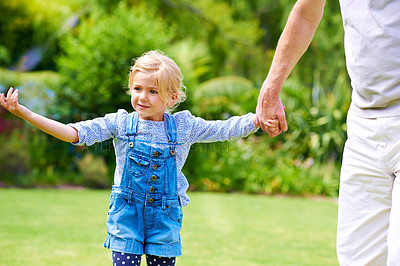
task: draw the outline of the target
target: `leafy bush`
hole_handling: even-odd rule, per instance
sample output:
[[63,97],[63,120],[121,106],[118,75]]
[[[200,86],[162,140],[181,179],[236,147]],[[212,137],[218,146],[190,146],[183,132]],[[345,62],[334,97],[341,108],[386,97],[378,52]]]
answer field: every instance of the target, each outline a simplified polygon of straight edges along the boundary
[[64,85],[63,89],[57,92],[61,104],[68,104],[70,110],[77,110],[78,118],[84,112],[98,116],[115,111],[120,108],[131,109],[129,98],[126,94],[127,89],[129,68],[133,63],[132,59],[140,56],[146,51],[154,49],[163,49],[170,44],[174,31],[173,27],[169,27],[149,10],[142,6],[138,6],[134,8],[129,8],[122,2],[108,15],[93,11],[92,15],[88,20],[83,21],[76,33],[68,34],[62,42],[63,54],[57,60],[58,69],[63,79]]
[[306,158],[302,160],[294,158],[279,149],[280,143],[274,146],[266,138],[258,136],[252,136],[245,139],[232,142],[215,143],[206,145],[202,144],[194,147],[194,151],[190,155],[184,171],[191,185],[191,189],[207,191],[241,191],[251,193],[276,194],[307,195],[321,195],[336,196],[338,190],[339,164],[332,160],[327,163],[320,163],[311,158]]
[[30,84],[34,83],[37,87],[42,88],[55,89],[60,87],[60,77],[58,73],[53,71],[45,71],[27,72],[11,71],[4,68],[0,68],[0,84],[7,88],[12,86],[13,87],[23,86],[26,84]]
[[82,185],[82,177],[74,168],[73,159],[75,156],[75,152],[70,144],[59,141],[31,126],[27,125],[20,128],[14,128],[11,133],[3,132],[0,136],[0,143],[2,143],[2,151],[0,154],[1,165],[0,182],[9,185],[14,185],[26,187],[43,186],[53,186],[65,184],[78,185]]
[[[289,130],[278,137],[271,139],[260,132],[244,140],[240,140],[229,143],[197,144],[192,151],[184,168],[194,189],[217,191],[227,191],[231,190],[248,192],[273,194],[278,193],[301,195],[307,194],[337,196],[339,176],[343,148],[346,137],[346,112],[349,106],[351,90],[347,87],[348,77],[342,73],[338,76],[333,90],[325,90],[321,88],[308,88],[293,80],[286,81],[284,90],[283,98],[286,108]],[[222,108],[221,105],[211,105],[207,106],[198,104],[207,115],[207,112],[213,113],[215,108]],[[225,110],[231,108],[230,113],[234,113],[233,106],[242,104],[240,99],[236,99],[234,105],[228,105],[230,101],[226,99],[226,105],[222,105]],[[214,100],[221,99],[215,96]]]
[[23,135],[16,129],[9,137],[3,136],[5,135],[0,135],[0,143],[2,143],[2,152],[0,153],[1,169],[0,182],[7,184],[12,184],[18,179],[29,173],[30,169],[30,156],[28,152],[25,148],[26,143],[23,141]]
[[106,164],[104,158],[100,157],[96,157],[89,153],[85,153],[82,158],[83,159],[76,160],[79,170],[82,175],[83,179],[83,184],[89,187],[94,188],[109,188],[112,181],[112,175],[111,178],[108,174],[108,169]]

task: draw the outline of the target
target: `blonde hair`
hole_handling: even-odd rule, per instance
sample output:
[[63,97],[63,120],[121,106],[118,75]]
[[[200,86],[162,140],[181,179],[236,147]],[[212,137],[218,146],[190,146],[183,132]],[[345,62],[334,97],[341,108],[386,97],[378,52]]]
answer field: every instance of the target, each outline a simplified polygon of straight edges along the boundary
[[174,105],[167,109],[171,110],[175,108],[187,98],[184,91],[185,87],[182,82],[183,77],[177,64],[170,58],[158,50],[153,50],[145,53],[135,61],[135,64],[131,67],[129,75],[129,90],[128,94],[130,94],[133,88],[133,80],[136,73],[139,72],[145,73],[151,75],[154,79],[161,99],[165,102],[170,101],[174,96],[178,97]]

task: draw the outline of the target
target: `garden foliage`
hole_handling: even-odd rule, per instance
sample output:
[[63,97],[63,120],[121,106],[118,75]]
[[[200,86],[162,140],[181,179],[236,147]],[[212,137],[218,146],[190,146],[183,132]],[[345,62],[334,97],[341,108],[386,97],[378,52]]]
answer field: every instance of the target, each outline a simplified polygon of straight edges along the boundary
[[[37,112],[66,123],[97,117],[121,108],[131,110],[129,98],[126,94],[129,68],[137,57],[147,50],[160,49],[177,61],[184,75],[188,99],[175,110],[189,109],[196,115],[209,119],[222,119],[255,111],[259,89],[266,75],[273,56],[275,47],[294,2],[286,0],[166,0],[72,1],[6,0],[1,2],[0,53],[0,91],[10,86],[21,89],[21,102]],[[271,194],[282,193],[301,195],[336,195],[341,157],[346,132],[345,121],[351,90],[345,67],[343,47],[343,30],[338,1],[327,1],[325,15],[310,47],[285,83],[281,97],[285,106],[289,131],[272,139],[261,131],[245,139],[232,142],[194,145],[184,168],[192,189],[214,191],[240,191]],[[26,186],[67,184],[106,187],[111,185],[115,160],[111,141],[88,147],[77,148],[49,137],[5,112],[0,111],[0,142],[4,143],[0,157],[2,164],[0,184]],[[43,9],[43,2],[50,3]]]

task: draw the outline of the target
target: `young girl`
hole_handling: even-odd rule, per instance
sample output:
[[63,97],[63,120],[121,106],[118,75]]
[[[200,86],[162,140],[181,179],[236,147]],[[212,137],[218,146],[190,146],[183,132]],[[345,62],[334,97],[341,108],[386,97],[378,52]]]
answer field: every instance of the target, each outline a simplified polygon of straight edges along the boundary
[[[92,120],[66,125],[34,113],[18,103],[18,90],[10,89],[6,96],[0,93],[0,102],[3,107],[47,133],[75,145],[89,145],[112,138],[116,156],[116,166],[107,221],[107,237],[103,246],[112,250],[113,265],[140,265],[141,255],[146,254],[147,265],[175,265],[175,257],[181,255],[181,246],[180,231],[182,224],[182,207],[187,206],[190,200],[187,194],[188,181],[181,171],[188,154],[191,145],[197,142],[208,142],[230,140],[246,136],[258,130],[254,113],[221,121],[208,121],[194,116],[187,110],[170,115],[167,111],[177,106],[184,98],[181,72],[175,62],[158,51],[150,51],[137,59],[129,74],[129,92],[132,106],[136,112],[129,113],[123,110]],[[277,120],[269,120],[266,124],[271,131],[279,129]]]

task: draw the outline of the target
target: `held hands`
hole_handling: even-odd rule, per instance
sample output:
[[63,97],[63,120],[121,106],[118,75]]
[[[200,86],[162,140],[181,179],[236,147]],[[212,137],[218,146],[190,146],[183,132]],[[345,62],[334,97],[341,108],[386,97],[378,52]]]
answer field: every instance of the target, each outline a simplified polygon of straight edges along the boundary
[[[284,111],[285,107],[283,106],[278,94],[277,96],[272,95],[267,89],[263,90],[263,88],[260,93],[256,110],[257,122],[256,124],[259,124],[263,130],[267,132],[270,137],[274,137],[278,135],[283,131],[287,131],[288,129]],[[275,120],[279,122],[277,128],[269,126],[267,122],[271,120]]]
[[7,93],[7,96],[2,93],[0,93],[0,103],[2,107],[6,109],[13,114],[20,117],[23,117],[25,108],[21,105],[19,104],[18,99],[18,89],[14,91],[12,87],[11,87]]
[[[281,131],[280,132],[279,121],[276,119],[268,119],[265,123],[264,121],[263,127],[267,129],[269,133],[270,131],[271,133],[272,134],[279,135]],[[252,119],[254,124],[258,127],[261,127],[260,122],[257,118],[255,114]]]
[[268,120],[264,123],[264,127],[266,128],[269,133],[270,134],[275,135],[275,136],[280,134],[281,131],[279,125],[279,121],[276,119],[270,120],[272,119]]

